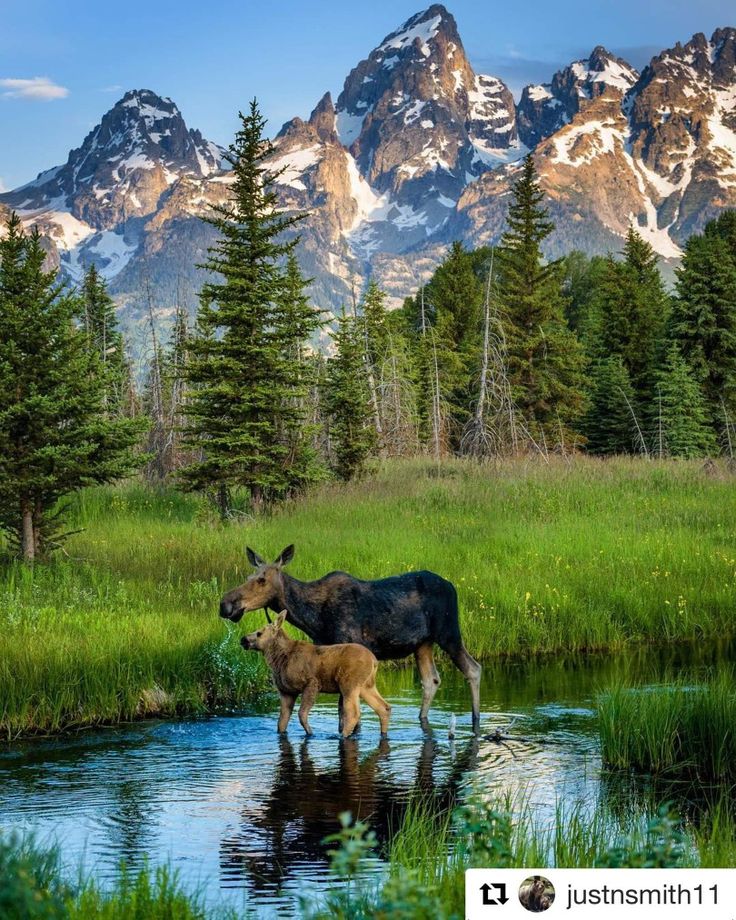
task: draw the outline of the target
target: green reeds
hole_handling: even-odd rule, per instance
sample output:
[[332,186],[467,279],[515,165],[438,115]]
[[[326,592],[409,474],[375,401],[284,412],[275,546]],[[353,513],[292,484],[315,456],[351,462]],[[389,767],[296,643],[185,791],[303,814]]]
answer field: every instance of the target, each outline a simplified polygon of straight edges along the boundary
[[605,763],[615,768],[694,779],[702,783],[733,782],[736,778],[736,686],[733,669],[727,668],[702,684],[690,685],[680,682],[673,685],[649,687],[617,687],[600,695],[597,702],[603,758]]

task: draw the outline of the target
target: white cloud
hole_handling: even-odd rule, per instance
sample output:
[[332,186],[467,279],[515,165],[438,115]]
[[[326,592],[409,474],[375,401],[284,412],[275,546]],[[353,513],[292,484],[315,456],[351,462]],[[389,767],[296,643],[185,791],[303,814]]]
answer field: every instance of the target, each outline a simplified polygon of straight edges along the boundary
[[0,193],[4,192],[8,190],[1,176],[0,178]]
[[123,89],[122,85],[118,84],[114,84],[107,86],[103,87],[100,91],[106,93],[114,93],[119,92]]
[[47,101],[64,98],[69,95],[69,90],[57,84],[48,77],[34,77],[32,78],[6,78],[0,79],[0,88],[5,91],[1,94],[7,98],[21,98],[39,101]]

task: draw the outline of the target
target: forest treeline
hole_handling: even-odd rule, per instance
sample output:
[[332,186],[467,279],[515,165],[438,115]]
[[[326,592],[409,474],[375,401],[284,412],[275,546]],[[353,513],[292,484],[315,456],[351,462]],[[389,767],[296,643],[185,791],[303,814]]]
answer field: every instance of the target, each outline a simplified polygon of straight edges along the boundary
[[469,250],[456,241],[427,283],[393,311],[375,280],[333,320],[328,347],[318,347],[330,319],[313,305],[294,253],[302,215],[279,210],[263,119],[254,100],[227,155],[233,170],[232,197],[207,218],[217,233],[195,323],[178,307],[168,341],[161,341],[151,312],[152,353],[142,386],[137,386],[112,299],[93,265],[77,290],[68,289],[48,267],[39,231],[25,232],[17,215],[11,215],[0,243],[0,522],[9,549],[30,560],[56,546],[63,537],[63,499],[85,485],[113,480],[141,468],[150,482],[169,482],[208,494],[226,519],[244,496],[251,508],[292,495],[332,475],[347,479],[359,475],[371,456],[458,455],[479,459],[583,451],[598,455],[629,453],[661,457],[733,456],[736,401],[736,211],[726,211],[687,241],[673,290],[666,290],[653,249],[632,226],[620,253],[590,258],[578,251],[553,262],[542,257],[543,243],[553,229],[530,155],[524,161],[511,191],[506,231],[497,246]]

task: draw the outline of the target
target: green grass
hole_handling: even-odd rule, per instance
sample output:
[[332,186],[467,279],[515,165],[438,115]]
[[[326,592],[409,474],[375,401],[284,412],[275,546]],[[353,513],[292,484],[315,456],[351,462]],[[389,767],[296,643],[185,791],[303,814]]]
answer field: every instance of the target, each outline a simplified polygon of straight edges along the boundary
[[[601,802],[591,810],[559,802],[552,820],[540,820],[525,795],[494,801],[481,792],[451,814],[435,814],[429,802],[418,801],[407,810],[401,827],[389,846],[389,879],[376,882],[373,877],[355,872],[352,884],[327,893],[324,904],[311,914],[313,918],[343,917],[352,919],[433,917],[437,920],[453,920],[464,917],[464,872],[471,867],[521,868],[539,866],[566,868],[659,868],[732,867],[736,862],[736,825],[727,795],[721,798],[696,826],[681,821],[665,807],[646,813],[629,813],[627,817],[616,816]],[[353,853],[353,868],[358,865],[355,829],[351,829],[342,845]],[[344,860],[334,859],[332,871],[344,868]],[[362,852],[369,857],[371,850],[366,844]]]
[[693,686],[680,682],[668,686],[646,687],[616,687],[599,696],[597,703],[603,760],[612,767],[689,778],[708,783],[736,781],[736,684],[732,669],[726,669],[707,682]]
[[681,640],[734,634],[736,601],[736,491],[731,480],[706,475],[698,463],[650,463],[639,460],[532,462],[483,467],[457,461],[438,467],[422,460],[386,463],[362,483],[327,485],[264,516],[221,526],[204,500],[171,492],[157,493],[136,484],[88,490],[75,501],[70,528],[81,528],[53,563],[30,570],[16,564],[0,569],[0,730],[8,736],[132,718],[147,712],[193,712],[215,705],[241,703],[267,685],[261,662],[239,650],[236,635],[263,616],[255,612],[231,635],[216,613],[219,596],[249,574],[244,552],[246,543],[272,559],[287,543],[296,543],[296,557],[288,570],[301,579],[316,578],[337,567],[367,579],[424,567],[437,571],[457,584],[465,643],[478,658],[615,648],[631,642]]
[[103,891],[91,878],[84,878],[71,885],[63,876],[58,850],[42,850],[30,840],[11,839],[0,839],[0,916],[5,920],[175,920],[236,920],[236,911],[206,908],[198,892],[187,892],[180,883],[177,874],[166,867],[132,873],[123,872],[111,887]]

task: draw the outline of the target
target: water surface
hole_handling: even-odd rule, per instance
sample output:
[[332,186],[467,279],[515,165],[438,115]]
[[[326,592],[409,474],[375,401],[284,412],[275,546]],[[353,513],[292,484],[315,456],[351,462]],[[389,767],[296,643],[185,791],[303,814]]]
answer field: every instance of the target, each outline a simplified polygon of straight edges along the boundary
[[[310,717],[316,735],[307,742],[295,716],[286,739],[275,734],[277,697],[255,710],[198,719],[151,722],[20,743],[0,748],[0,829],[32,831],[41,842],[57,842],[71,873],[82,864],[104,882],[119,874],[121,861],[134,868],[144,864],[171,863],[188,885],[199,886],[208,899],[251,908],[259,917],[286,916],[294,911],[300,895],[325,888],[329,864],[323,837],[336,831],[339,814],[345,810],[370,822],[383,846],[391,838],[411,797],[419,792],[440,807],[452,806],[471,781],[485,792],[502,795],[523,790],[540,820],[552,819],[556,801],[592,807],[602,794],[600,754],[593,700],[598,690],[620,680],[661,681],[684,673],[695,679],[713,662],[733,658],[732,650],[701,646],[556,660],[488,665],[484,668],[482,736],[478,741],[471,736],[467,684],[457,672],[446,670],[431,714],[432,736],[422,733],[417,718],[421,692],[414,670],[380,670],[378,687],[394,706],[389,741],[380,741],[377,719],[366,706],[360,736],[345,742],[338,739],[335,697],[323,696]],[[498,728],[516,740],[504,745],[482,737]],[[457,714],[457,738],[448,739],[450,715]]]

